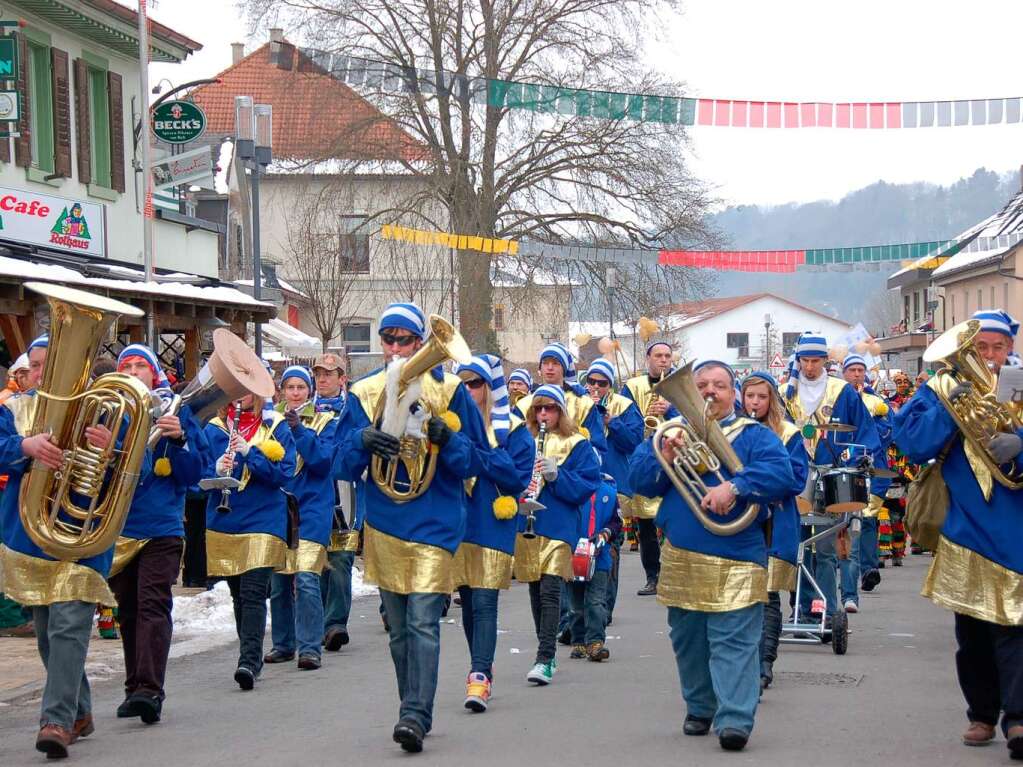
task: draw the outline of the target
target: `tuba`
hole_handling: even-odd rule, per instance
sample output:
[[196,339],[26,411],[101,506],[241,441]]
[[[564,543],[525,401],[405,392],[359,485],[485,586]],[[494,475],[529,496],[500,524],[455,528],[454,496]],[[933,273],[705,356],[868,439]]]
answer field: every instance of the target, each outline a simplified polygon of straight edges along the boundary
[[[928,363],[941,363],[946,366],[936,374],[933,389],[962,432],[967,453],[977,455],[997,482],[1008,489],[1023,489],[1023,477],[1014,478],[1005,473],[988,451],[987,446],[991,438],[1000,433],[1012,433],[1023,427],[1023,407],[1018,403],[1000,403],[996,399],[997,378],[977,351],[973,341],[980,330],[979,320],[968,320],[945,331],[926,348],[922,359]],[[952,402],[946,394],[957,384],[970,384],[969,391]]]
[[[133,306],[76,289],[30,281],[24,286],[46,297],[50,307],[49,350],[29,434],[49,433],[65,453],[62,468],[56,472],[34,461],[20,486],[19,505],[20,520],[32,542],[58,560],[73,561],[101,554],[113,546],[127,518],[145,452],[154,413],[160,404],[146,386],[131,376],[110,372],[90,383],[92,362],[100,345],[119,316],[140,317],[145,313]],[[84,435],[86,426],[104,425],[122,440],[119,448],[112,443],[103,449],[90,446]]]
[[[398,458],[387,461],[376,455],[372,457],[370,465],[371,478],[385,496],[397,503],[404,503],[419,497],[429,488],[436,471],[437,457],[426,438],[410,436],[404,432],[411,413],[395,413],[411,385],[434,367],[450,359],[460,364],[467,364],[471,359],[471,353],[465,341],[450,323],[438,315],[430,315],[431,335],[423,346],[407,360],[393,360],[387,369],[388,385],[379,397],[373,410],[372,421],[379,426],[383,424],[386,415],[397,417],[398,425],[395,435],[400,441]],[[391,388],[391,375],[397,376],[396,396],[389,400],[387,396],[387,388]],[[407,479],[400,478],[398,472],[399,465],[404,466]],[[396,361],[402,366],[395,372]]]
[[[750,525],[759,514],[759,506],[751,503],[741,516],[727,523],[714,521],[700,505],[709,488],[702,475],[709,472],[714,474],[722,484],[725,480],[720,470],[722,465],[733,475],[742,470],[743,466],[717,421],[708,417],[709,402],[701,397],[696,387],[691,362],[662,380],[655,387],[655,391],[677,408],[682,416],[682,420],[672,420],[659,424],[653,436],[653,447],[657,458],[679,493],[694,515],[709,532],[724,536],[737,534]],[[676,431],[683,437],[684,446],[676,449],[675,459],[670,462],[662,456],[661,449],[662,440],[674,438]]]

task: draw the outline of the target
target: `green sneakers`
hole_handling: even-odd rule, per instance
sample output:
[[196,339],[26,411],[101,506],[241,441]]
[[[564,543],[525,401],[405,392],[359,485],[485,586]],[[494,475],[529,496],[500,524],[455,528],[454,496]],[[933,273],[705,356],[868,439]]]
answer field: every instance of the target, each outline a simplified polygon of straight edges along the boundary
[[550,684],[557,668],[556,660],[552,659],[546,663],[537,662],[527,675],[527,681],[542,686]]

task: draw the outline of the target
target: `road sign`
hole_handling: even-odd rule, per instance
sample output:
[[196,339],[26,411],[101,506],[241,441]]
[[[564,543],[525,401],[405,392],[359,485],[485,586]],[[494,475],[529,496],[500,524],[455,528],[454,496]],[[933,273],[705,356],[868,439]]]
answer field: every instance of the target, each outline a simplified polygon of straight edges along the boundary
[[156,138],[167,143],[176,144],[183,144],[197,139],[206,131],[207,119],[202,109],[193,103],[186,101],[174,100],[162,103],[152,110],[152,130]]
[[785,366],[780,353],[776,352],[773,357],[770,363],[770,368],[784,368]]
[[6,36],[0,38],[0,79],[12,80],[17,78],[17,50],[16,39],[13,37]]

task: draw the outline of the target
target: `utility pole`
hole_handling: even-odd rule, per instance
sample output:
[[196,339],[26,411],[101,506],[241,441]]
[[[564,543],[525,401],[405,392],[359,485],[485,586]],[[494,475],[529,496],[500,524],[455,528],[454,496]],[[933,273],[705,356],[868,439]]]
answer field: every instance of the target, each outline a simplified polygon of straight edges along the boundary
[[[153,281],[154,266],[153,259],[153,215],[151,155],[150,136],[150,109],[148,105],[148,64],[149,60],[148,39],[147,0],[138,0],[138,23],[140,74],[140,90],[142,102],[142,119],[141,152],[143,203],[143,242],[144,276],[147,283]],[[146,332],[147,344],[159,355],[159,350],[151,301],[149,310],[146,315]]]

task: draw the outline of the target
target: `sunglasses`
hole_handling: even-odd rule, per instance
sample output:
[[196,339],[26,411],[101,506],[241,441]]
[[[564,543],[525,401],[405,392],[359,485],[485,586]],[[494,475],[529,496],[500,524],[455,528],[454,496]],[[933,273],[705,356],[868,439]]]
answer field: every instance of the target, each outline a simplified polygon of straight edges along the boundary
[[552,404],[539,404],[533,406],[534,411],[539,412],[559,412],[560,410],[559,406]]
[[586,383],[588,385],[594,386],[598,388],[610,388],[610,381],[591,378],[587,378]]
[[467,387],[471,389],[477,389],[485,385],[485,381],[480,378],[475,378],[473,379],[465,380],[464,382]]
[[396,345],[402,347],[406,347],[412,344],[416,340],[416,336],[410,335],[406,335],[398,336],[387,333],[380,333],[379,336],[383,344],[391,346]]

